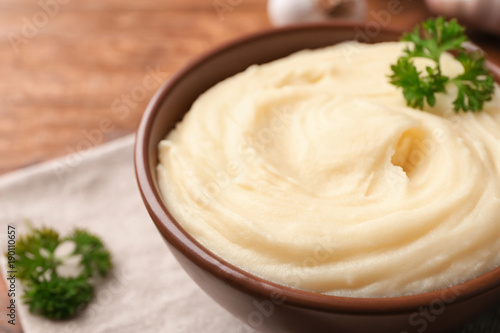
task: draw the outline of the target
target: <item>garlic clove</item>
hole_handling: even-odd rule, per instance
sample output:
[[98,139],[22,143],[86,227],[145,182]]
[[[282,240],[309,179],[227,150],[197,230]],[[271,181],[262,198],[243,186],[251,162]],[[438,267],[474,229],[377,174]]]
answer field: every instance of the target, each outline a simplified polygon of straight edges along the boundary
[[325,19],[325,16],[321,9],[317,7],[315,0],[268,0],[268,15],[272,24],[276,26],[281,26],[296,23],[302,23],[320,21]]
[[297,23],[304,23],[324,21],[330,19],[345,19],[364,20],[366,9],[365,0],[268,0],[268,15],[271,23],[276,26],[282,26]]

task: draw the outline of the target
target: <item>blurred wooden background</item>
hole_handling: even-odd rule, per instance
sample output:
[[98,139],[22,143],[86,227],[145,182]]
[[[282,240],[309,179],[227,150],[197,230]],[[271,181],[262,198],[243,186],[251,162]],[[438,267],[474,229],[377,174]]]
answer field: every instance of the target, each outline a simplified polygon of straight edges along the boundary
[[[50,159],[86,149],[134,132],[150,97],[164,80],[186,63],[210,48],[243,35],[270,27],[267,17],[265,0],[164,0],[91,0],[81,1],[59,0],[3,0],[0,4],[0,134],[0,174],[35,164]],[[390,26],[408,30],[429,14],[420,0],[401,0],[402,13],[391,17]],[[13,326],[6,323],[5,309],[8,299],[3,278],[0,287],[0,332],[11,333],[23,332],[20,325]],[[474,38],[500,63],[500,39],[475,33]],[[368,0],[367,20],[374,20],[374,13],[387,8],[386,0]],[[224,5],[225,11],[216,11],[216,4]],[[153,72],[155,80],[143,81]]]

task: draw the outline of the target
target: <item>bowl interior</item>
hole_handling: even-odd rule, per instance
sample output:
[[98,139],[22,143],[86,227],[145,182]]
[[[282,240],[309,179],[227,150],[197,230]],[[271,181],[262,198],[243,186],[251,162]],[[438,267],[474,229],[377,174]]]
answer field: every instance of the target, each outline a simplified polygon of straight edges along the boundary
[[[372,43],[385,41],[398,40],[400,32],[390,31],[383,31],[372,37],[367,36],[362,27],[338,25],[324,25],[295,28],[287,28],[278,30],[274,33],[261,33],[218,48],[201,59],[190,64],[171,78],[159,91],[150,104],[147,111],[150,122],[148,127],[149,137],[148,144],[149,164],[149,171],[156,185],[157,145],[184,115],[189,109],[198,96],[217,83],[244,70],[254,64],[260,64],[281,58],[303,49],[311,49],[323,47],[359,37],[360,41]],[[357,50],[346,50],[345,56],[349,57],[351,53]],[[153,115],[151,109],[156,109]]]
[[[316,308],[347,311],[351,310],[371,312],[384,310],[389,311],[400,311],[424,305],[439,297],[439,291],[417,295],[401,297],[370,299],[355,299],[317,294],[293,289],[272,283],[251,275],[218,258],[202,246],[183,230],[167,210],[159,193],[156,176],[156,166],[158,162],[157,151],[158,144],[190,108],[199,95],[221,80],[241,72],[251,65],[264,63],[286,56],[303,49],[314,49],[353,39],[369,43],[399,40],[400,32],[383,29],[376,33],[366,31],[364,26],[340,23],[328,23],[284,28],[256,34],[220,47],[188,65],[162,86],[149,104],[138,131],[136,145],[136,173],[143,198],[149,211],[162,235],[177,249],[202,268],[213,272],[237,287],[261,295],[278,291],[286,296],[289,302]],[[457,288],[461,301],[500,285],[500,268],[465,283],[448,289]],[[500,77],[500,70],[496,67],[492,67],[498,81]],[[346,49],[346,57],[357,50]]]

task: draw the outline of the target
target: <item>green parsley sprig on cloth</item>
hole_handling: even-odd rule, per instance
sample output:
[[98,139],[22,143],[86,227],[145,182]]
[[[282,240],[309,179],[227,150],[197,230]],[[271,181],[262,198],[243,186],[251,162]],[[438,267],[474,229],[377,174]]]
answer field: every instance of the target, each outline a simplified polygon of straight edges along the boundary
[[25,292],[23,299],[29,306],[30,312],[40,314],[50,319],[68,319],[74,317],[82,309],[90,303],[94,296],[94,287],[93,282],[97,276],[105,277],[108,273],[112,266],[111,257],[109,252],[98,237],[80,229],[76,229],[72,234],[64,238],[60,238],[57,232],[49,228],[33,229],[29,234],[19,238],[16,244],[16,264],[17,276],[23,284]]
[[[485,66],[485,58],[482,52],[478,50],[468,53],[462,45],[468,39],[465,33],[465,28],[459,25],[455,19],[447,21],[440,17],[436,19],[430,19],[415,28],[413,32],[405,34],[401,40],[413,43],[413,47],[404,49],[405,54],[399,58],[396,64],[391,66],[393,72],[389,79],[392,84],[403,89],[403,93],[408,106],[423,109],[425,102],[434,107],[436,101],[435,93],[445,93],[446,85],[450,83],[455,85],[459,92],[453,103],[455,112],[464,111],[481,111],[485,101],[491,100],[494,90],[494,79]],[[443,53],[451,51],[457,54],[456,58],[463,66],[464,72],[456,77],[450,78],[442,74],[439,60]],[[435,61],[435,67],[426,66],[425,73],[419,72],[413,62],[413,58],[427,58]]]

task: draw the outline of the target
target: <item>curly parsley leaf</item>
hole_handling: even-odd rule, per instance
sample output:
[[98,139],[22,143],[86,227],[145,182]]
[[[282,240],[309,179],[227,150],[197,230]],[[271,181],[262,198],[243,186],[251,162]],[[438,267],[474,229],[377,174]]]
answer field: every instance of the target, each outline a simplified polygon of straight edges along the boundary
[[94,293],[93,287],[83,275],[77,278],[69,278],[53,277],[52,279],[39,281],[31,280],[27,283],[27,287],[25,293],[22,297],[25,303],[29,306],[30,312],[40,314],[48,319],[57,320],[62,320],[69,319],[75,316],[89,304],[93,297]]
[[[423,23],[421,27],[417,27],[410,33],[405,34],[401,40],[413,43],[411,48],[407,47],[404,51],[404,55],[399,58],[396,64],[391,66],[392,73],[389,77],[390,83],[402,89],[408,106],[422,109],[426,103],[434,107],[436,100],[436,93],[446,93],[446,85],[451,82],[458,87],[458,95],[453,103],[455,111],[481,111],[485,101],[491,100],[494,90],[494,83],[493,78],[486,68],[484,55],[478,51],[467,53],[462,45],[467,39],[464,28],[458,24],[456,20],[445,21],[442,17],[435,19],[430,19]],[[442,75],[440,64],[440,58],[442,54],[449,51],[458,53],[457,60],[463,65],[464,73],[453,78]],[[427,66],[424,73],[418,71],[412,58],[426,58],[436,62],[434,67]]]
[[401,57],[398,61],[396,65],[392,65],[393,74],[391,77],[391,83],[399,87],[403,88],[403,93],[408,105],[412,107],[423,109],[425,100],[429,105],[434,106],[436,101],[435,93],[445,91],[445,84],[447,83],[448,79],[444,77],[435,69],[428,67],[426,69],[428,75],[422,77],[421,74],[410,59],[406,57]]
[[76,229],[69,237],[61,238],[55,230],[49,228],[31,229],[29,234],[18,239],[16,246],[15,265],[17,272],[17,276],[24,286],[25,293],[23,297],[24,302],[28,304],[31,312],[40,314],[50,319],[68,319],[73,317],[86,307],[94,297],[94,291],[93,280],[98,275],[104,278],[112,267],[111,256],[100,239],[84,230]]
[[485,60],[484,56],[478,51],[467,54],[463,53],[459,54],[457,58],[464,68],[464,73],[451,80],[451,82],[457,86],[458,90],[458,94],[457,98],[454,102],[454,110],[474,111],[478,111],[483,109],[484,102],[491,100],[494,92],[494,82],[493,78],[486,69],[484,64]]
[[413,49],[405,48],[405,53],[410,57],[424,57],[438,62],[442,53],[454,50],[459,51],[463,51],[464,49],[462,45],[467,39],[464,28],[458,24],[456,20],[446,21],[441,17],[434,19],[430,19],[422,23],[423,37],[422,39],[420,32],[420,27],[416,27],[413,32],[405,34],[402,38],[402,41],[412,42],[414,45]]
[[67,237],[67,240],[73,240],[76,244],[76,252],[83,255],[82,263],[85,268],[85,272],[87,276],[92,276],[93,272],[97,272],[101,277],[105,277],[112,266],[110,254],[106,249],[101,241],[98,237],[78,228],[71,236]]
[[[58,233],[52,229],[48,228],[42,228],[40,229],[32,229],[30,234],[27,235],[18,239],[16,245],[16,264],[17,276],[21,281],[25,281],[33,279],[36,280],[48,270],[55,270],[56,263],[52,260],[43,256],[44,253],[52,253],[60,242]],[[40,252],[40,249],[45,249],[45,251]]]

